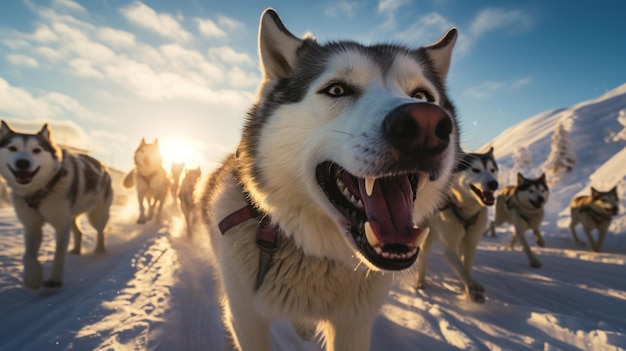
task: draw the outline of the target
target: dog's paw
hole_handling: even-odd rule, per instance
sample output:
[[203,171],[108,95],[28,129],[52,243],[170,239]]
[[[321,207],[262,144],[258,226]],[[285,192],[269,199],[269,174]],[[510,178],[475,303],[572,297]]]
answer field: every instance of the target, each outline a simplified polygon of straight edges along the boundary
[[81,249],[79,248],[75,248],[71,250],[67,253],[74,255],[80,255],[81,253]]
[[545,243],[543,239],[539,239],[537,240],[536,241],[537,245],[540,247],[545,247]]
[[529,262],[530,266],[530,267],[535,268],[541,268],[542,265],[541,262],[535,259],[536,260],[532,260]]
[[146,223],[146,219],[145,218],[141,218],[137,220],[136,223],[139,224],[144,224]]
[[49,280],[45,280],[43,284],[45,288],[57,288],[62,286],[62,281],[51,279],[47,279]]
[[425,282],[421,281],[419,282],[417,282],[414,287],[417,290],[423,290],[427,288],[427,284]]
[[484,296],[485,290],[481,283],[475,282],[471,282],[466,288],[466,294],[473,302],[478,303],[485,303],[485,298]]
[[43,282],[43,269],[41,264],[36,260],[24,260],[24,266],[23,281],[26,287],[33,289],[38,289],[42,286]]

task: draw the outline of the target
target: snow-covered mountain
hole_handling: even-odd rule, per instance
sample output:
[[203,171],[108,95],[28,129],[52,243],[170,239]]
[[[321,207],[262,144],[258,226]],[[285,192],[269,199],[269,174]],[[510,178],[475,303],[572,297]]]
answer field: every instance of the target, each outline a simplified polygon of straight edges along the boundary
[[[512,234],[509,226],[498,227],[498,238],[485,237],[479,244],[473,276],[485,286],[487,302],[477,305],[463,298],[460,284],[441,255],[440,247],[436,244],[428,258],[427,289],[416,291],[414,273],[395,274],[395,283],[373,327],[371,350],[626,350],[626,139],[626,84],[595,99],[564,109],[539,114],[506,130],[492,142],[500,165],[502,186],[515,180],[513,153],[520,147],[528,148],[532,165],[520,171],[529,177],[537,176],[550,151],[551,137],[558,122],[568,129],[578,165],[553,185],[547,216],[541,229],[546,241],[546,248],[531,247],[543,264],[541,269],[530,268],[523,253],[505,249]],[[137,208],[134,197],[124,194],[130,201],[115,201],[107,237],[108,246],[106,255],[93,255],[95,232],[85,225],[84,256],[68,256],[64,286],[58,289],[27,290],[21,283],[23,246],[22,228],[10,207],[0,208],[0,351],[79,350],[225,350],[226,340],[214,294],[217,289],[206,255],[206,238],[198,235],[191,239],[186,237],[180,211],[170,203],[165,211],[171,216],[162,223],[134,224]],[[603,191],[617,184],[621,198],[620,213],[614,221],[602,253],[594,253],[574,243],[567,227],[569,222],[567,206],[573,196],[588,191],[590,184]],[[320,343],[301,341],[286,320],[272,325],[272,350],[321,350]],[[53,232],[46,225],[40,255],[45,271],[49,271],[54,249]]]

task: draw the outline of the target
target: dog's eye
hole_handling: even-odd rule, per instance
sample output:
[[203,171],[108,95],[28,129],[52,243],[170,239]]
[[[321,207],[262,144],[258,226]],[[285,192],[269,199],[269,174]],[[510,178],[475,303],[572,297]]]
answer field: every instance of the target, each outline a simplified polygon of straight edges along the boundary
[[18,149],[14,146],[9,146],[8,149],[10,152],[16,152],[17,150]]
[[332,83],[320,92],[322,93],[329,96],[334,97],[339,97],[348,95],[352,95],[352,90],[351,88],[342,83]]
[[480,173],[480,170],[477,168],[472,168],[472,172],[475,173]]
[[35,154],[39,154],[42,150],[40,148],[36,148],[31,151]]
[[419,89],[416,89],[412,92],[411,97],[428,102],[434,102],[434,99],[432,95],[426,90],[422,88],[417,88]]

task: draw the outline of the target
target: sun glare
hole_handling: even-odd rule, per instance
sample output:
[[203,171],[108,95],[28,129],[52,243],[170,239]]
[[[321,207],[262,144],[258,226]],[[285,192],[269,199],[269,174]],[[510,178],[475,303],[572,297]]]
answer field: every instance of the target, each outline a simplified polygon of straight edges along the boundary
[[188,143],[179,139],[164,139],[159,141],[159,145],[163,160],[163,167],[169,170],[173,162],[179,163],[181,162],[185,162],[186,167],[190,168],[199,166],[201,161],[201,156],[198,150]]

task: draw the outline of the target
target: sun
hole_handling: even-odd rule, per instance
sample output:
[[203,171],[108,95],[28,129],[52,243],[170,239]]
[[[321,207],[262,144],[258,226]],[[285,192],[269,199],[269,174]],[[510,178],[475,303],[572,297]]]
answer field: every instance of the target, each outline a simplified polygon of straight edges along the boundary
[[189,168],[198,166],[200,162],[201,156],[197,149],[187,142],[179,139],[171,138],[164,138],[163,140],[159,140],[159,146],[163,160],[163,168],[169,169],[172,163],[177,163],[184,162],[187,168]]

